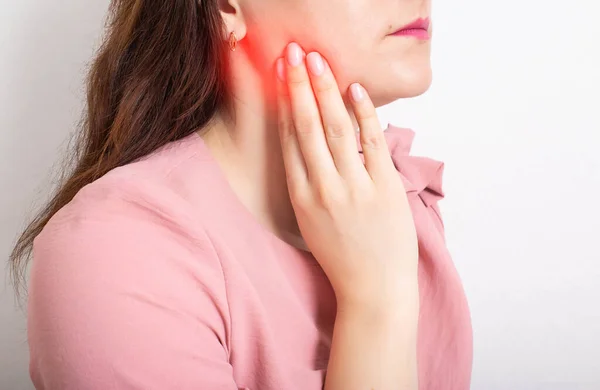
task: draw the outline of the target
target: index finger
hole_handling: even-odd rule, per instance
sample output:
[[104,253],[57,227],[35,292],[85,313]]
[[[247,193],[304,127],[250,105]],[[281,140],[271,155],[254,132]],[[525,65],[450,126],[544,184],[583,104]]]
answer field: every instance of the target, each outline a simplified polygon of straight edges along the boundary
[[286,75],[292,119],[299,145],[306,164],[309,180],[317,184],[329,185],[332,179],[339,176],[326,140],[319,110],[305,63],[305,55],[298,43],[292,42],[286,47]]

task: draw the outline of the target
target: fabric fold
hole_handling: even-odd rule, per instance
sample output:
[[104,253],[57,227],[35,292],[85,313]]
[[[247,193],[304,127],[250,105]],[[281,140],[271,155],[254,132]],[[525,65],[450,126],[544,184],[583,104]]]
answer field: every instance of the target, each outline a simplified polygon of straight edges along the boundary
[[[409,155],[415,135],[415,132],[411,129],[398,127],[388,123],[388,126],[384,133],[393,162],[402,179],[407,193],[416,192],[426,205],[430,206],[444,198],[443,185],[442,187],[443,179],[444,163],[440,161],[427,157],[415,156]],[[360,141],[360,134],[357,133],[357,143],[359,152],[362,158],[363,151]]]

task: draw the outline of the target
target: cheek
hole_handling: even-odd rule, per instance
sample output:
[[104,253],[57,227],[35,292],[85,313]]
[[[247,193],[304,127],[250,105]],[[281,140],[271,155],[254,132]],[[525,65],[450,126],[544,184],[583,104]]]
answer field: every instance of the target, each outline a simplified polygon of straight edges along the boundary
[[247,23],[247,36],[254,50],[260,52],[260,57],[270,58],[274,61],[277,57],[281,56],[286,45],[293,40],[304,46],[309,42],[310,32],[315,30],[315,15],[310,6],[311,2],[324,0],[259,0],[250,10],[246,10],[245,22]]
[[283,55],[283,50],[285,45],[282,41],[282,34],[280,26],[274,25],[268,25],[259,23],[253,25],[249,24],[247,28],[247,34],[242,44],[244,44],[250,60],[258,70],[262,73],[268,72],[274,64],[277,58]]
[[347,99],[346,92],[352,82],[367,82],[377,65],[376,53],[380,51],[373,46],[377,44],[374,37],[359,33],[361,29],[353,26],[348,20],[353,18],[329,17],[320,16],[329,14],[312,12],[297,15],[287,22],[282,14],[267,21],[259,18],[255,19],[253,23],[248,25],[246,47],[253,63],[264,75],[271,71],[277,58],[283,55],[286,45],[292,41],[298,42],[306,52],[316,51],[323,55],[331,67],[343,97]]
[[345,99],[347,98],[346,94],[351,83],[358,82],[362,82],[371,71],[373,63],[369,50],[362,50],[356,42],[348,39],[338,39],[336,42],[332,41],[328,43],[321,43],[321,52],[327,60],[331,68],[340,90]]

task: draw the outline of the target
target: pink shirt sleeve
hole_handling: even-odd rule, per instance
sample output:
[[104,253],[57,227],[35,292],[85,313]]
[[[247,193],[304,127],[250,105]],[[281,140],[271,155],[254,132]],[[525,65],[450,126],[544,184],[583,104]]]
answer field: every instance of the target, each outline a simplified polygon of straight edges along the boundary
[[219,261],[209,239],[201,228],[194,238],[163,219],[160,211],[116,199],[108,199],[97,209],[76,200],[56,215],[35,242],[30,281],[28,332],[31,356],[30,373],[37,390],[186,389],[237,389],[228,360],[228,330],[229,318],[223,276]]

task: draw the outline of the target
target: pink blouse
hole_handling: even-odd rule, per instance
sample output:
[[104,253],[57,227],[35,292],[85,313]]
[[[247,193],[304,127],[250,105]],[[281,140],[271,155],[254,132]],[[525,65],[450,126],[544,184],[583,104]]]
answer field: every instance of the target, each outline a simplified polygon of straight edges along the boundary
[[[28,307],[28,338],[30,349],[30,373],[37,390],[187,389],[316,390],[323,387],[336,311],[335,297],[328,280],[310,252],[303,251],[278,238],[257,221],[236,196],[202,138],[196,133],[166,146],[146,158],[114,170],[83,189],[55,215],[35,241]],[[444,229],[437,202],[442,198],[442,162],[409,155],[414,131],[389,125],[386,134],[393,159],[406,187],[418,233],[420,253],[419,278],[421,302],[418,343],[420,390],[464,390],[469,388],[472,362],[472,332],[468,306],[459,278],[445,244]]]

